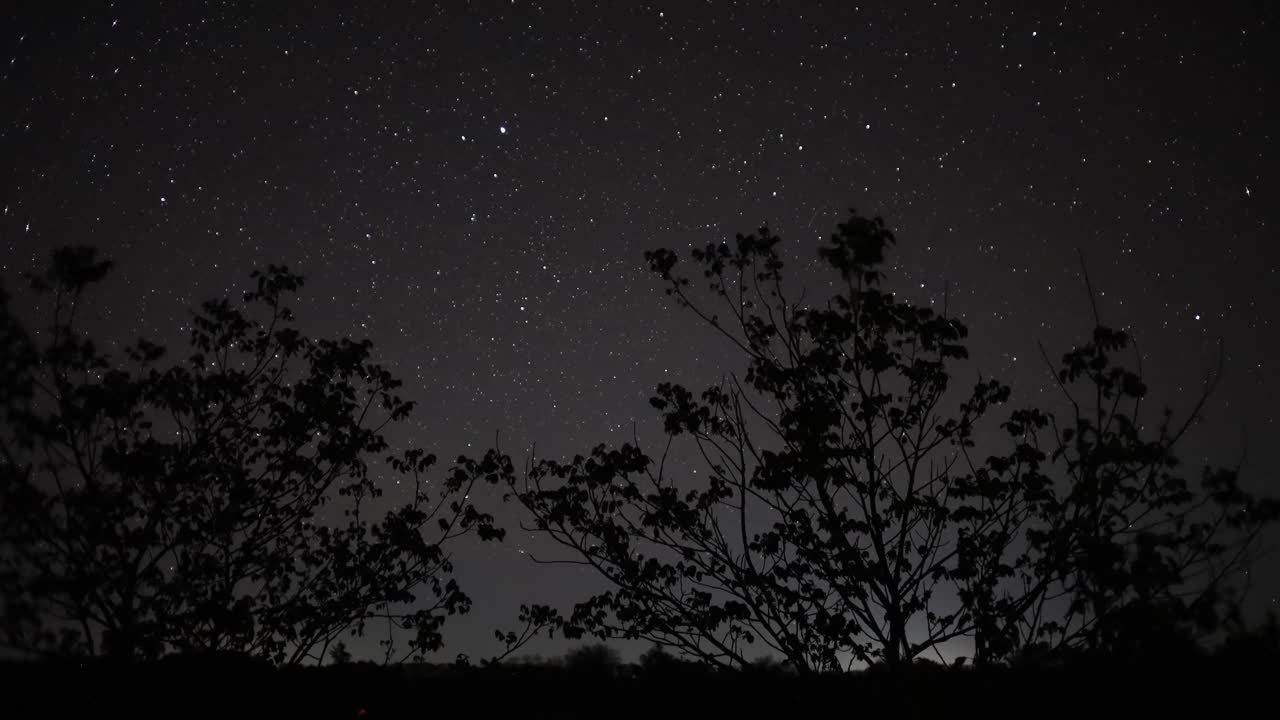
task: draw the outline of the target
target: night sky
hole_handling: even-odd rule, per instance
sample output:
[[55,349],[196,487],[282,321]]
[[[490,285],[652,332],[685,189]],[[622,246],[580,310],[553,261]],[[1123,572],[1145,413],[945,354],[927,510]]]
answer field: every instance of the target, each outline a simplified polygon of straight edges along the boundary
[[[1059,356],[1092,327],[1076,249],[1084,253],[1106,323],[1131,329],[1143,352],[1156,403],[1186,410],[1223,342],[1226,376],[1183,455],[1190,465],[1244,461],[1246,486],[1280,491],[1277,480],[1280,259],[1277,242],[1275,4],[1225,3],[555,2],[376,3],[105,3],[76,15],[57,3],[19,3],[0,23],[0,262],[7,287],[58,244],[93,244],[119,266],[99,292],[90,322],[100,337],[123,342],[138,334],[179,345],[190,306],[245,289],[252,268],[283,262],[309,279],[294,308],[311,334],[366,336],[420,407],[391,441],[420,445],[444,458],[482,452],[499,432],[504,451],[559,456],[632,438],[659,450],[660,423],[647,401],[655,384],[674,380],[698,388],[743,364],[665,297],[641,258],[646,248],[683,251],[767,224],[782,236],[795,283],[821,287],[814,250],[851,208],[883,216],[898,235],[889,285],[917,302],[948,305],[972,330],[967,382],[979,371],[1013,384],[1016,401],[1034,402],[1054,391],[1035,342]],[[514,527],[521,514],[485,498],[511,532],[505,544],[458,545],[454,560],[476,609],[446,628],[447,655],[493,653],[493,628],[514,626],[519,602],[566,603],[598,585],[576,573],[536,566],[522,553],[547,549]],[[1273,556],[1257,573],[1251,609],[1276,608],[1280,583]]]

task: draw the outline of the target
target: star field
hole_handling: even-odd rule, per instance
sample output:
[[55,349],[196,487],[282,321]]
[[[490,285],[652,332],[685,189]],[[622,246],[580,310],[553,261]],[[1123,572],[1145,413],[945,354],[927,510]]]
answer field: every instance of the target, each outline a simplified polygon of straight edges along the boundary
[[[1156,403],[1185,409],[1223,346],[1226,375],[1182,457],[1190,464],[1243,462],[1246,486],[1277,492],[1277,311],[1280,307],[1273,45],[1278,14],[1270,5],[1131,8],[1109,3],[519,2],[365,3],[353,8],[270,3],[102,3],[80,14],[32,3],[7,11],[0,37],[1,271],[8,287],[59,243],[91,243],[119,264],[89,320],[102,338],[181,342],[187,307],[243,288],[253,267],[283,262],[309,279],[295,306],[303,327],[315,334],[366,336],[420,407],[391,440],[422,446],[443,458],[483,452],[495,439],[518,459],[536,442],[539,455],[566,455],[637,436],[657,446],[661,427],[646,400],[659,381],[700,387],[741,363],[670,302],[641,259],[644,250],[664,246],[683,251],[767,224],[783,237],[795,281],[822,289],[813,250],[851,206],[884,217],[898,235],[890,284],[916,302],[942,304],[970,325],[972,370],[1004,379],[1028,402],[1053,391],[1035,342],[1059,355],[1092,325],[1077,250],[1086,260],[1105,323],[1130,329],[1141,346]],[[512,532],[503,546],[459,546],[454,559],[476,609],[447,628],[448,654],[492,652],[492,628],[512,625],[519,602],[568,602],[589,582],[578,575],[534,567],[523,554],[536,547],[495,497],[491,504]],[[1280,575],[1261,567],[1252,598],[1254,608],[1275,607]]]

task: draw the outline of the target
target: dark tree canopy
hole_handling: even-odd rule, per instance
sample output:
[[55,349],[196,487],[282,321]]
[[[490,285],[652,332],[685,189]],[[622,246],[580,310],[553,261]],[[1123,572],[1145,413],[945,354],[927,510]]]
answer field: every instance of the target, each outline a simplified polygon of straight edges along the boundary
[[[768,655],[789,672],[835,671],[855,661],[906,667],[960,638],[972,638],[977,665],[1103,654],[1114,659],[1178,658],[1206,635],[1239,628],[1240,578],[1280,505],[1244,492],[1233,469],[1184,470],[1174,452],[1204,408],[1211,381],[1180,420],[1168,410],[1150,419],[1142,374],[1121,362],[1134,349],[1128,335],[1096,323],[1089,341],[1046,363],[1061,393],[1053,407],[1015,407],[1010,388],[989,377],[962,384],[968,329],[946,313],[908,303],[886,290],[883,266],[894,237],[881,220],[852,215],[818,252],[832,278],[829,297],[813,300],[786,287],[778,238],[766,230],[692,252],[697,288],[668,249],[645,258],[677,304],[738,350],[744,368],[701,392],[664,382],[650,401],[663,419],[667,448],[655,459],[635,443],[598,447],[567,462],[532,458],[522,473],[496,448],[479,460],[462,457],[431,494],[425,477],[436,458],[417,449],[393,453],[383,433],[413,410],[366,340],[306,338],[286,304],[303,280],[280,266],[256,273],[243,301],[210,300],[192,314],[184,356],[142,339],[107,355],[77,322],[92,289],[112,268],[87,248],[59,248],[47,272],[29,276],[31,291],[47,312],[47,327],[29,330],[0,289],[0,588],[4,647],[37,657],[94,654],[134,660],[173,654],[249,656],[279,664],[351,660],[339,637],[385,622],[387,660],[395,658],[393,636],[409,631],[408,658],[442,648],[446,616],[469,610],[470,600],[452,579],[448,542],[468,533],[493,541],[504,533],[468,500],[475,483],[501,484],[566,556],[540,561],[590,566],[610,586],[563,613],[542,605],[522,606],[519,631],[495,633],[506,649],[490,667],[548,629],[570,638],[643,639],[657,647],[645,663],[670,669],[691,661],[739,670]],[[410,481],[410,501],[376,516],[368,507],[389,474]]]
[[[669,451],[653,459],[636,444],[596,448],[567,462],[536,460],[519,477],[496,451],[486,461],[503,468],[511,493],[533,518],[532,531],[544,533],[570,553],[553,561],[591,566],[611,587],[577,604],[566,618],[540,608],[542,626],[601,637],[644,639],[709,663],[744,668],[752,657],[771,650],[799,670],[833,670],[850,660],[903,665],[960,636],[975,638],[977,662],[1008,660],[1036,653],[1100,652],[1149,654],[1223,627],[1238,606],[1233,577],[1246,564],[1262,529],[1277,517],[1277,502],[1256,500],[1239,488],[1234,470],[1206,469],[1196,483],[1185,478],[1173,451],[1203,406],[1204,395],[1180,424],[1167,412],[1154,423],[1141,415],[1146,388],[1140,375],[1117,362],[1130,338],[1099,323],[1089,342],[1066,353],[1055,371],[1065,410],[1010,406],[1011,390],[993,378],[958,387],[955,374],[966,356],[967,327],[945,314],[904,301],[882,288],[884,256],[895,238],[882,221],[853,215],[818,253],[836,279],[831,296],[815,301],[788,294],[777,238],[766,229],[691,253],[708,292],[699,294],[669,249],[645,255],[671,297],[739,350],[746,367],[698,394],[677,384],[660,384],[651,403],[663,416]],[[677,438],[701,462],[706,480],[672,476],[667,455]]]
[[[370,341],[308,338],[297,329],[286,302],[304,281],[281,266],[257,272],[242,304],[223,299],[206,302],[190,317],[190,345],[179,358],[145,339],[128,346],[123,357],[109,357],[76,324],[93,285],[111,269],[87,247],[56,250],[50,270],[29,280],[49,312],[47,328],[29,333],[6,302],[0,305],[0,566],[3,579],[4,642],[11,648],[39,656],[81,652],[141,660],[172,652],[237,651],[287,664],[323,658],[325,648],[343,633],[359,632],[373,619],[411,632],[408,654],[439,648],[445,617],[468,609],[470,601],[452,579],[447,542],[469,532],[490,540],[502,536],[491,520],[464,499],[476,477],[459,468],[446,478],[439,493],[428,494],[424,475],[436,459],[418,449],[392,454],[382,430],[408,417],[413,405],[396,394],[401,383],[373,360]],[[407,477],[413,499],[377,518],[368,502],[381,494],[378,473]]]

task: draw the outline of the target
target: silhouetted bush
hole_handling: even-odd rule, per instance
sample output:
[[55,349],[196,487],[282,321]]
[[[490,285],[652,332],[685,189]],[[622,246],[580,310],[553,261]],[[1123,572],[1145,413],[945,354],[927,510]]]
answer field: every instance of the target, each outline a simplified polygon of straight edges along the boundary
[[[365,459],[389,451],[380,430],[410,412],[367,342],[312,340],[297,333],[283,299],[302,282],[282,267],[260,272],[243,308],[224,299],[205,304],[192,320],[191,356],[175,361],[145,340],[128,347],[126,360],[108,357],[74,325],[74,307],[110,267],[85,249],[62,249],[32,286],[52,303],[53,332],[30,334],[0,296],[0,588],[8,644],[49,661],[0,664],[0,677],[18,688],[57,685],[72,691],[20,697],[3,711],[16,717],[645,717],[687,715],[937,717],[972,711],[986,717],[1227,716],[1263,701],[1280,669],[1280,626],[1244,631],[1228,573],[1243,566],[1278,506],[1243,493],[1232,471],[1205,469],[1198,486],[1178,475],[1174,447],[1191,422],[1140,421],[1143,379],[1115,361],[1130,339],[1098,324],[1088,342],[1062,356],[1057,375],[1068,411],[1016,408],[999,424],[1011,447],[982,459],[972,458],[977,423],[1009,401],[1010,389],[986,379],[943,408],[967,330],[955,320],[881,290],[881,266],[893,237],[881,221],[853,216],[819,253],[839,277],[833,297],[813,304],[787,299],[775,237],[766,230],[693,253],[714,303],[728,301],[727,320],[704,309],[668,250],[647,255],[673,297],[744,352],[747,371],[699,394],[664,383],[653,400],[670,437],[690,437],[711,476],[698,484],[678,483],[636,446],[599,447],[566,463],[538,460],[520,483],[510,459],[494,450],[479,462],[461,457],[433,503],[417,483],[435,459],[416,450],[386,459],[416,483],[415,501],[374,522],[360,516],[361,501],[378,496]],[[577,604],[566,618],[546,606],[521,606],[519,632],[496,632],[507,657],[542,631],[654,642],[632,667],[606,644],[584,645],[555,662],[530,658],[427,666],[354,662],[342,641],[332,646],[332,666],[302,667],[339,635],[383,614],[413,634],[412,651],[440,648],[443,617],[469,608],[441,545],[467,531],[496,540],[492,519],[465,500],[478,480],[505,483],[543,532],[592,561],[614,587]],[[947,667],[924,654],[966,633],[977,640],[977,667]],[[346,527],[325,528],[314,514],[330,488],[350,506]],[[1205,653],[1201,639],[1231,629],[1217,652]],[[837,672],[849,656],[871,664],[864,672]],[[913,618],[927,625],[921,639],[905,633]],[[428,607],[392,612],[415,601],[422,588]]]
[[[44,303],[48,328],[29,333],[0,291],[0,537],[4,646],[35,656],[102,654],[145,661],[174,651],[243,651],[283,664],[319,660],[319,647],[375,618],[395,623],[408,636],[409,654],[438,649],[446,616],[467,611],[471,602],[452,579],[444,544],[465,533],[494,540],[503,534],[465,498],[486,467],[455,467],[436,498],[428,497],[423,477],[436,458],[416,449],[392,455],[382,430],[407,418],[413,405],[396,394],[401,382],[373,361],[370,341],[311,339],[300,332],[286,303],[304,281],[281,266],[254,273],[242,303],[211,299],[189,317],[190,344],[175,357],[159,345],[140,339],[112,356],[77,324],[92,288],[112,268],[89,248],[57,248],[45,273],[28,276],[34,296]],[[368,502],[383,492],[369,471],[369,462],[382,459],[409,481],[413,499],[377,517],[369,517]]]
[[621,665],[620,657],[616,649],[604,644],[589,644],[574,649],[567,653],[564,658],[563,664],[565,668],[578,673],[597,675],[616,675]]
[[333,664],[348,664],[354,660],[344,641],[339,641],[330,648],[329,655],[330,659]]
[[[1212,382],[1194,399],[1185,418],[1144,416],[1147,389],[1141,376],[1120,362],[1132,345],[1127,333],[1106,328],[1094,311],[1095,328],[1086,342],[1063,354],[1054,371],[1062,408],[1014,407],[1010,388],[988,377],[966,388],[953,388],[952,376],[966,356],[967,327],[940,308],[916,306],[883,289],[885,255],[895,239],[882,220],[853,214],[817,253],[831,274],[828,298],[787,287],[777,238],[768,229],[691,251],[693,270],[686,277],[673,250],[657,249],[645,257],[677,303],[738,351],[746,367],[699,393],[663,382],[652,399],[671,442],[687,439],[689,455],[702,460],[698,477],[675,477],[666,455],[654,460],[636,444],[600,445],[566,462],[532,458],[522,476],[496,449],[485,456],[542,533],[606,580],[609,589],[580,601],[564,616],[542,608],[541,627],[602,638],[644,638],[719,667],[744,668],[759,649],[776,652],[801,672],[834,671],[850,656],[864,663],[903,665],[959,637],[974,638],[976,663],[1042,661],[1079,654],[1130,665],[1182,657],[1234,616],[1240,600],[1233,574],[1247,566],[1262,530],[1280,517],[1280,502],[1244,493],[1233,470],[1205,468],[1197,483],[1183,475],[1174,451],[1206,403]],[[985,424],[1002,445],[980,457],[975,438]]]

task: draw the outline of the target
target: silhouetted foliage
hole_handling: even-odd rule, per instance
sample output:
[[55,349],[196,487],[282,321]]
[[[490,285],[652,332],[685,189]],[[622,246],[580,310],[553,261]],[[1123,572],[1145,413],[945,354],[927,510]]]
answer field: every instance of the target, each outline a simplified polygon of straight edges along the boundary
[[604,644],[597,643],[584,645],[574,649],[566,654],[564,658],[564,666],[572,670],[600,674],[613,674],[621,664],[620,657],[616,649]]
[[511,657],[504,660],[504,665],[511,667],[543,667],[558,666],[563,663],[561,658],[547,658],[539,654],[531,654]]
[[[665,453],[656,461],[635,444],[600,446],[567,462],[532,460],[521,478],[496,450],[486,457],[534,519],[533,527],[572,552],[563,562],[591,567],[612,586],[543,625],[608,638],[647,639],[685,656],[728,667],[748,666],[748,647],[760,642],[800,671],[835,670],[850,660],[901,665],[960,636],[974,636],[978,662],[1076,653],[1151,656],[1221,627],[1237,606],[1231,575],[1244,566],[1262,528],[1278,516],[1275,500],[1258,501],[1239,489],[1234,471],[1206,468],[1198,488],[1178,474],[1173,448],[1199,414],[1209,387],[1180,424],[1167,411],[1154,429],[1139,415],[1146,392],[1141,376],[1115,362],[1130,343],[1127,334],[1098,325],[1090,342],[1065,354],[1057,374],[1067,412],[1018,407],[997,423],[987,418],[1010,401],[1010,388],[985,377],[960,393],[951,385],[956,366],[967,357],[965,325],[941,313],[903,301],[881,288],[884,256],[894,238],[882,221],[853,215],[818,253],[835,277],[832,296],[813,302],[787,294],[777,238],[766,229],[691,253],[710,294],[698,297],[670,249],[645,254],[677,302],[739,350],[747,368],[698,394],[672,383],[661,384],[652,400],[670,438],[689,437],[707,479],[672,478]],[[981,458],[975,437],[984,420],[1008,448]]]
[[272,669],[271,663],[264,658],[241,652],[224,650],[181,652],[167,655],[159,659],[157,666],[167,670],[203,674],[222,677],[238,674],[265,673]]
[[639,663],[642,668],[647,670],[665,667],[674,663],[678,660],[667,651],[665,647],[661,644],[653,643],[650,648],[640,655],[639,659]]
[[793,668],[785,662],[780,660],[772,655],[763,655],[756,658],[747,666],[746,670],[757,675],[762,674],[775,674],[792,672]]
[[[563,619],[555,609],[547,605],[521,605],[517,619],[522,625],[519,631],[494,630],[495,637],[504,644],[504,651],[493,657],[482,661],[482,666],[504,661],[543,632],[552,637],[559,630],[566,638],[573,639],[581,637],[582,633],[579,629],[565,626]],[[491,483],[497,482],[500,477],[508,477],[512,472],[509,459],[494,452],[490,452],[478,467],[482,466],[486,473],[485,477]],[[466,658],[460,658],[464,663]]]
[[1251,629],[1237,628],[1229,634],[1216,654],[1216,658],[1229,666],[1253,668],[1280,666],[1280,621],[1272,611],[1261,626]]
[[334,664],[348,664],[353,661],[353,657],[346,645],[344,641],[338,641],[330,648],[329,653],[330,660]]
[[[409,655],[439,648],[445,616],[468,610],[469,600],[452,579],[444,543],[469,532],[494,540],[502,533],[466,500],[475,465],[451,472],[433,500],[423,477],[436,458],[416,449],[392,456],[382,430],[408,416],[413,405],[396,394],[401,382],[371,359],[371,342],[306,338],[295,326],[286,302],[303,279],[280,266],[256,273],[242,305],[223,299],[206,302],[189,318],[190,346],[176,359],[161,346],[140,339],[112,358],[76,325],[90,289],[111,267],[89,248],[57,249],[49,270],[29,280],[49,312],[48,327],[31,334],[4,302],[0,310],[0,571],[4,579],[5,640],[10,647],[38,655],[84,653],[145,660],[169,652],[234,650],[283,664],[322,658],[323,648],[343,632],[361,632],[372,619],[410,632]],[[378,517],[371,517],[368,501],[382,494],[377,473],[406,477],[413,499]],[[383,456],[386,469],[370,469]]]

